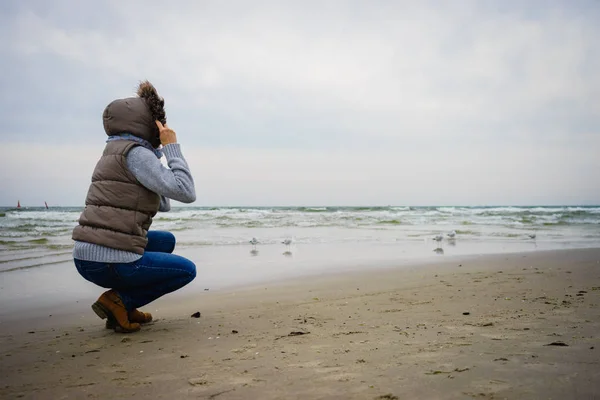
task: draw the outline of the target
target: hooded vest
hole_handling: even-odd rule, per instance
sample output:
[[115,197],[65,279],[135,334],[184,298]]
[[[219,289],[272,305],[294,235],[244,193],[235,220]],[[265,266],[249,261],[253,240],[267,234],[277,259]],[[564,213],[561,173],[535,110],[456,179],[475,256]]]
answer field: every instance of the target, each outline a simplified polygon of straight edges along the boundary
[[75,227],[72,237],[74,240],[97,244],[103,246],[143,254],[147,243],[147,232],[151,225],[152,219],[158,210],[160,202],[159,195],[147,189],[139,183],[127,167],[126,160],[127,153],[138,144],[132,141],[119,140],[108,142],[102,156],[98,162],[92,176],[92,181],[85,202],[86,206],[79,219],[79,225]]
[[[141,185],[127,167],[126,158],[129,151],[140,144],[134,141],[122,140],[108,142],[100,159],[95,168],[85,202],[86,206],[79,219],[79,225],[74,228],[72,238],[77,241],[87,242],[111,248],[143,254],[147,243],[147,232],[160,205],[160,196]],[[155,148],[160,145],[159,132],[154,120],[159,119],[166,121],[163,108],[164,102],[158,97],[153,86],[147,82],[141,84],[138,93],[147,97],[133,97],[115,100],[106,107],[103,113],[103,122],[105,133],[109,136],[128,133],[147,141]],[[152,111],[156,109],[161,109],[163,114]]]

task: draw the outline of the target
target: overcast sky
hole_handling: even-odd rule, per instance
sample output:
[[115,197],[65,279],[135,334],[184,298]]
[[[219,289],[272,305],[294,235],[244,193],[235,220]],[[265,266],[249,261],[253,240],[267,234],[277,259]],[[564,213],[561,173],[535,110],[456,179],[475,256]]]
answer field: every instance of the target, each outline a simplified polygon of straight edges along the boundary
[[165,98],[169,125],[175,129],[195,179],[199,205],[387,205],[600,204],[600,2],[596,1],[226,1],[1,1],[0,5],[0,110],[3,151],[0,161],[0,205],[41,205],[83,205],[93,168],[107,139],[100,122],[103,109],[111,100],[132,95],[139,80],[150,79]]

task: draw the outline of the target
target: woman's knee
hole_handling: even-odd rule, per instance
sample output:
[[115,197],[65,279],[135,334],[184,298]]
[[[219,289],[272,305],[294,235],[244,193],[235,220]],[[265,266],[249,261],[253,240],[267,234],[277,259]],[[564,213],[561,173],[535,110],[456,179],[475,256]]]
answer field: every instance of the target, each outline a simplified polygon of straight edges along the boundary
[[148,243],[146,250],[148,251],[168,253],[172,253],[174,251],[176,243],[176,239],[174,235],[170,232],[166,231],[150,231],[147,233]]
[[176,239],[173,233],[172,233],[168,231],[161,231],[161,234],[164,235],[162,239],[170,243],[174,243],[172,244],[175,245]]
[[168,244],[167,246],[169,250],[168,252],[171,253],[174,251],[176,244],[176,239],[174,235],[170,232],[164,232],[164,242]]
[[190,282],[195,279],[195,278],[197,274],[196,267],[194,263],[191,263],[191,266],[189,274]]
[[191,261],[187,259],[183,259],[185,260],[183,267],[185,271],[186,277],[190,280],[187,282],[190,282],[195,279],[196,275],[196,268],[195,264]]
[[159,239],[165,246],[169,248],[173,251],[175,247],[176,243],[176,239],[173,233],[166,231],[157,231],[158,236],[159,234]]

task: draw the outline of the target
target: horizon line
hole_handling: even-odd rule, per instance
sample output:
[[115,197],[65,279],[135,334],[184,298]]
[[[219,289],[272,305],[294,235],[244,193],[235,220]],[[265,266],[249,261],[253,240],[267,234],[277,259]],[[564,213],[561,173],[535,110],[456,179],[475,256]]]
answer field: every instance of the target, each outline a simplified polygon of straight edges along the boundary
[[[171,208],[258,208],[264,208],[268,207],[277,208],[332,208],[336,207],[357,208],[365,207],[372,208],[401,207],[600,207],[600,203],[574,203],[570,204],[566,203],[528,204],[502,204],[499,203],[495,204],[430,204],[420,205],[410,204],[398,205],[394,204],[384,205],[367,205],[363,204],[353,205],[266,205],[172,205]],[[48,208],[84,208],[86,205],[53,205]],[[46,205],[33,206],[21,205],[21,209],[32,208],[46,208]],[[9,206],[1,205],[0,208],[5,209],[10,209],[19,210],[14,206]]]

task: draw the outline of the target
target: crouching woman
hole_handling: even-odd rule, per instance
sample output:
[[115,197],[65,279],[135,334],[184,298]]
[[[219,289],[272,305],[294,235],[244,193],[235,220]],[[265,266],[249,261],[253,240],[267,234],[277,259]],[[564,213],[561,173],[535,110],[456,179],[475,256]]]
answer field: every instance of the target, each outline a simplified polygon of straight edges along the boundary
[[[195,202],[194,182],[187,163],[183,156],[174,131],[167,126],[163,100],[148,81],[140,83],[136,97],[115,100],[106,107],[103,114],[104,129],[108,137],[103,153],[93,172],[83,211],[71,237],[75,240],[73,254],[75,266],[82,277],[95,284],[107,289],[91,307],[100,318],[106,319],[106,327],[124,332],[140,331],[141,325],[152,320],[151,313],[141,312],[139,308],[166,294],[180,289],[196,277],[195,264],[186,258],[172,254],[175,247],[175,235],[164,231],[149,231],[153,218],[158,211],[170,211],[170,199],[186,203]],[[159,159],[164,155],[169,168],[163,166]]]

